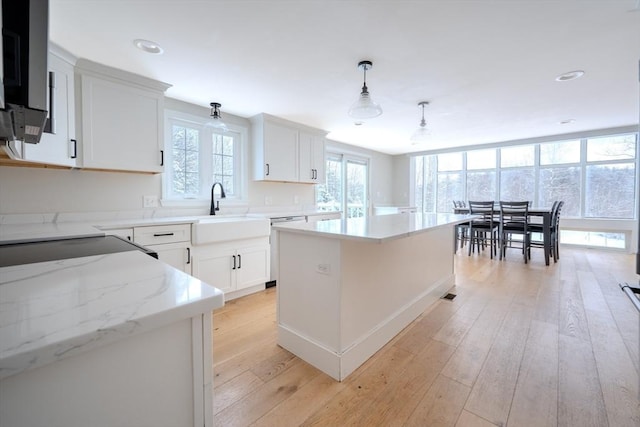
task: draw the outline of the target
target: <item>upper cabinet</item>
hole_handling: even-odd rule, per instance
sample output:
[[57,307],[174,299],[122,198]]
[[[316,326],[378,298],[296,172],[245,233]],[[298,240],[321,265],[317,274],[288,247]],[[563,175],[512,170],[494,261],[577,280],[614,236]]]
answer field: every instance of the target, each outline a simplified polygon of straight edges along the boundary
[[171,85],[101,65],[84,59],[79,59],[76,65],[76,97],[78,113],[82,166],[87,168],[162,173],[164,160],[163,123],[164,93]]
[[299,181],[307,183],[325,183],[325,136],[301,131],[299,133]]
[[261,114],[251,118],[252,128],[252,139],[254,180],[293,182],[312,183],[324,183],[325,132],[310,128],[272,116],[265,114]]
[[52,43],[48,57],[49,79],[49,116],[47,120],[47,126],[38,144],[24,144],[24,159],[28,161],[64,166],[74,167],[78,165],[77,159],[78,149],[75,131],[75,110],[74,67],[75,57]]

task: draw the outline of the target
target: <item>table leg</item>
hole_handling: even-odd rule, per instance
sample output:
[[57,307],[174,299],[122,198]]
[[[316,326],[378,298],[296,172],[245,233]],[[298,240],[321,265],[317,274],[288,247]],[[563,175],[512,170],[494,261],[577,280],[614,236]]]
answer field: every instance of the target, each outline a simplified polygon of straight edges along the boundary
[[551,229],[550,231],[551,214],[546,212],[543,216],[543,237],[544,247],[545,263],[548,267],[550,258],[550,251],[552,242],[551,241]]

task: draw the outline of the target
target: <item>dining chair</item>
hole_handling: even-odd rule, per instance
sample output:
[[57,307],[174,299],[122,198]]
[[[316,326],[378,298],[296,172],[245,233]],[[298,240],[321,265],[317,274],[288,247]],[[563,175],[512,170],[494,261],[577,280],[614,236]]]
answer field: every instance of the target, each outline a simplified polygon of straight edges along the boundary
[[[455,230],[455,242],[454,253],[456,253],[458,248],[462,249],[468,239],[469,222],[465,222],[456,225]],[[459,200],[453,200],[454,214],[458,208],[466,208],[466,202]]]
[[499,225],[500,247],[501,251],[500,255],[500,259],[506,258],[506,251],[507,247],[512,247],[513,239],[513,235],[522,235],[522,251],[525,264],[530,257],[530,244],[531,240],[530,235],[528,213],[529,205],[529,201],[516,201],[512,202],[506,201],[500,201],[500,216]]
[[469,213],[472,215],[479,215],[480,217],[469,222],[469,257],[475,249],[476,245],[479,253],[481,246],[486,247],[488,241],[490,249],[490,258],[497,254],[497,246],[499,226],[497,221],[494,218],[494,201],[470,201],[468,203]]
[[[564,204],[564,201],[555,201],[551,210],[550,233],[550,242],[548,242],[551,253],[555,262],[557,262],[559,258],[559,240],[560,228],[559,230],[560,213]],[[530,232],[539,234],[543,236],[541,240],[533,240],[530,244],[534,247],[544,247],[545,243],[543,234],[544,230],[543,224],[536,223],[534,224],[530,224]]]

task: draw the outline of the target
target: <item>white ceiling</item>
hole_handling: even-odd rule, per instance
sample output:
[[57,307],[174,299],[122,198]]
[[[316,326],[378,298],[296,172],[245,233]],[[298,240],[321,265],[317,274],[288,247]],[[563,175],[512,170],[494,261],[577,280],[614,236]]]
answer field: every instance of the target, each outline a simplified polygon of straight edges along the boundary
[[[211,101],[222,102],[222,112],[247,117],[263,112],[329,131],[329,138],[391,154],[527,138],[638,124],[640,39],[639,0],[432,0],[396,1],[305,0],[50,0],[50,39],[75,55],[172,84],[167,96],[207,107]],[[363,58],[374,62],[366,76],[372,98],[380,103],[385,113],[359,127],[346,114],[362,87],[362,73],[356,65]],[[432,139],[423,145],[411,145],[409,138],[419,124],[421,111],[416,103],[429,100],[425,112]],[[150,39],[164,47],[164,55],[151,55],[134,48],[132,39]],[[587,73],[580,79],[564,82],[554,81],[559,74],[580,69]],[[562,125],[558,122],[574,118],[574,122]]]

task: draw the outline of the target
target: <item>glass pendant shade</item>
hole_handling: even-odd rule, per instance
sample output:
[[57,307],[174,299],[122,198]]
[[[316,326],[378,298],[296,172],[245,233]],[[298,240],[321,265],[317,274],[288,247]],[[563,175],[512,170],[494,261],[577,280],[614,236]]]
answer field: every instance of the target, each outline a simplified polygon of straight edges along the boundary
[[349,110],[349,116],[356,119],[367,119],[377,117],[381,115],[383,111],[380,105],[371,99],[369,93],[364,90],[359,97]]
[[227,132],[228,128],[226,124],[222,119],[219,109],[221,107],[221,103],[210,102],[211,109],[210,120],[204,125],[208,127],[223,132]]
[[422,107],[422,118],[419,127],[413,134],[410,139],[413,144],[417,144],[428,140],[431,134],[430,130],[426,126],[426,121],[424,117],[424,109],[425,105],[428,105],[428,102],[424,101],[417,104]]
[[419,143],[424,142],[428,140],[431,134],[430,130],[428,128],[420,126],[416,131],[415,131],[411,137],[411,142],[415,143]]
[[363,70],[364,81],[361,93],[359,97],[351,107],[348,112],[349,116],[355,119],[368,119],[380,116],[383,112],[381,106],[371,99],[366,83],[366,71],[372,68],[372,61],[360,61],[358,65],[359,69]]

